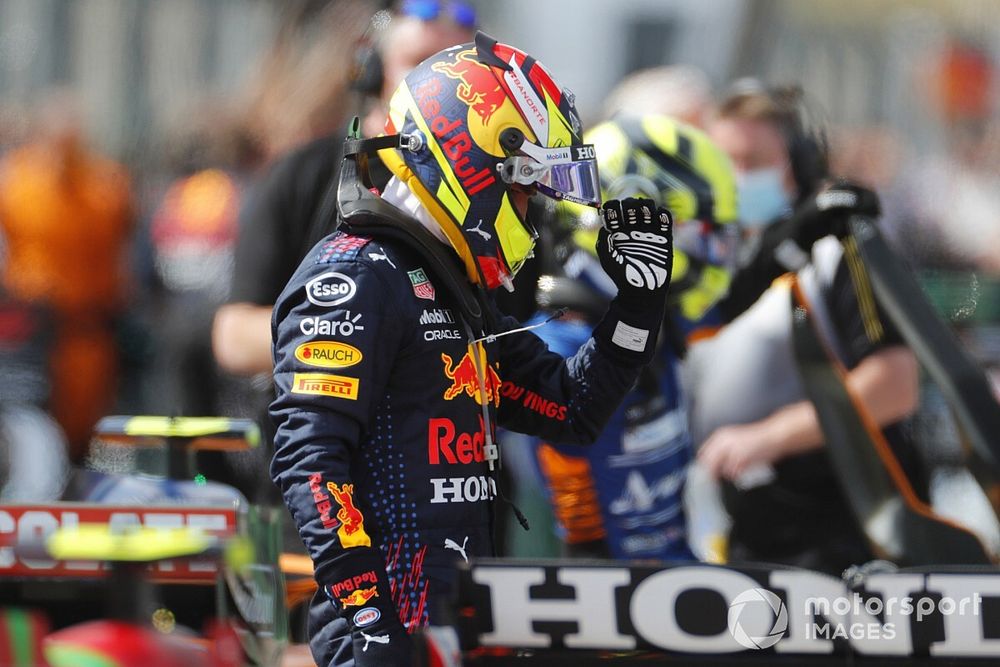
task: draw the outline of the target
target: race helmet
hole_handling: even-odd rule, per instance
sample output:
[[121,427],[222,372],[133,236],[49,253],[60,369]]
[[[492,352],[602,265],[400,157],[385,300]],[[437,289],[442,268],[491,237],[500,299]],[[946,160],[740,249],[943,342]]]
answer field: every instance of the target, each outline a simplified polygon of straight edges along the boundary
[[383,149],[378,154],[392,173],[407,185],[438,224],[462,260],[470,281],[490,289],[503,285],[511,289],[511,279],[532,253],[538,232],[520,213],[511,198],[513,189],[596,207],[600,205],[600,187],[593,147],[584,145],[573,94],[557,85],[542,65],[529,55],[478,32],[474,43],[455,46],[432,56],[407,75],[392,97],[384,134],[415,137],[409,150]]
[[[592,143],[599,157],[601,188],[605,199],[644,197],[668,208],[674,216],[674,257],[670,295],[684,319],[696,323],[728,290],[738,242],[736,181],[728,156],[700,130],[666,116],[646,115],[614,118],[595,127],[585,135],[585,141]],[[572,239],[577,247],[593,252],[599,224],[599,218],[583,209],[569,212],[579,220]]]

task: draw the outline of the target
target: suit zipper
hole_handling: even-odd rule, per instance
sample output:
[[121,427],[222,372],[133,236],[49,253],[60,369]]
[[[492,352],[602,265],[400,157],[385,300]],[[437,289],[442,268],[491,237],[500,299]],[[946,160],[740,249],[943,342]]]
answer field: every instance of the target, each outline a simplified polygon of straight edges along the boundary
[[486,389],[486,375],[477,345],[482,345],[483,357],[486,357],[486,349],[482,343],[483,339],[492,342],[496,337],[516,332],[512,331],[480,339],[476,339],[469,325],[465,323],[467,334],[469,338],[468,346],[475,367],[482,400],[481,406],[484,424],[484,454],[487,459],[490,471],[494,477],[499,498],[510,506],[517,520],[524,530],[530,530],[529,523],[521,510],[505,494],[502,488],[501,482],[494,467],[495,460],[498,467],[502,466],[498,446],[493,442],[492,431],[492,424],[489,414],[490,401]]

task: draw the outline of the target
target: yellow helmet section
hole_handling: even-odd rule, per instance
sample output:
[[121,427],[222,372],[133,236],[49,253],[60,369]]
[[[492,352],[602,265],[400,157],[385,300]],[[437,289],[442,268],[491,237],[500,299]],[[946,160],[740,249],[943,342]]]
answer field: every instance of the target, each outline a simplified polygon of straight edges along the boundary
[[576,139],[575,134],[569,122],[558,106],[547,92],[543,90],[548,116],[548,136],[544,145],[549,146],[569,146],[573,144]]
[[[442,168],[443,179],[438,185],[437,192],[432,194],[406,163],[400,153],[394,149],[379,150],[379,157],[388,169],[408,187],[438,222],[453,248],[462,260],[468,279],[473,282],[479,282],[479,276],[473,255],[467,241],[460,228],[469,208],[469,199],[458,183],[452,170]],[[389,121],[397,127],[401,127],[407,117],[411,118],[420,131],[430,137],[430,130],[418,109],[407,84],[403,80],[394,93],[389,104]],[[442,151],[442,147],[435,142],[429,142],[429,148],[436,162],[447,167],[447,161]]]
[[457,224],[447,224],[440,221],[449,219],[446,208],[433,197],[405,163],[399,153],[392,149],[379,150],[379,157],[388,169],[408,187],[439,223],[450,243],[461,259],[467,275],[470,281],[478,281],[478,274],[473,257],[464,236],[457,228]]
[[[526,229],[511,205],[509,199],[505,197],[503,201],[495,223],[496,236],[504,252],[507,257],[519,257],[527,259],[530,255],[535,245],[535,239]],[[511,267],[515,273],[521,266],[520,265]]]
[[533,132],[531,127],[526,125],[512,102],[509,98],[505,98],[502,104],[492,113],[489,126],[471,107],[467,113],[467,119],[468,131],[473,141],[491,155],[501,158],[506,157],[500,142],[500,136],[504,130],[510,127],[518,128],[524,133],[527,140],[538,143],[538,139]]

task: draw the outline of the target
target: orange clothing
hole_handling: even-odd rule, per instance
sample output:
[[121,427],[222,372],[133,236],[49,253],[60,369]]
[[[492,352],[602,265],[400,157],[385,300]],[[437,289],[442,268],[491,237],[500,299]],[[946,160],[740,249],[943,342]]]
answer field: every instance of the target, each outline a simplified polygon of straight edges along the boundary
[[0,222],[7,246],[3,280],[6,288],[14,295],[29,301],[48,303],[60,314],[84,311],[117,312],[122,304],[124,285],[124,246],[127,239],[129,215],[129,184],[124,170],[114,162],[82,155],[73,167],[63,168],[60,160],[44,147],[29,146],[14,151],[0,163]]
[[125,252],[129,229],[129,183],[123,168],[113,162],[78,153],[70,160],[41,145],[32,145],[11,152],[0,164],[0,227],[7,250],[2,275],[3,287],[16,298],[49,306],[56,322],[55,341],[51,360],[52,412],[63,428],[77,459],[82,455],[95,421],[112,407],[117,367],[113,317],[122,309],[126,287]]

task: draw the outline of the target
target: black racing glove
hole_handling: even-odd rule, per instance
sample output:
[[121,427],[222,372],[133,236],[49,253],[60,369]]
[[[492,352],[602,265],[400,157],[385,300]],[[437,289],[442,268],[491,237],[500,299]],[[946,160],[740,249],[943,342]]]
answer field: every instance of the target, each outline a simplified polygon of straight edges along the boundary
[[789,237],[805,252],[809,252],[815,242],[831,234],[843,239],[848,233],[848,219],[853,215],[879,216],[880,212],[879,198],[875,192],[859,185],[845,180],[841,180],[822,188],[808,198],[795,210],[790,219]]
[[672,218],[667,208],[657,208],[651,199],[627,198],[623,200],[610,200],[603,205],[604,226],[600,231],[596,250],[602,267],[618,288],[618,300],[625,308],[638,311],[663,307],[670,281],[673,261]]

